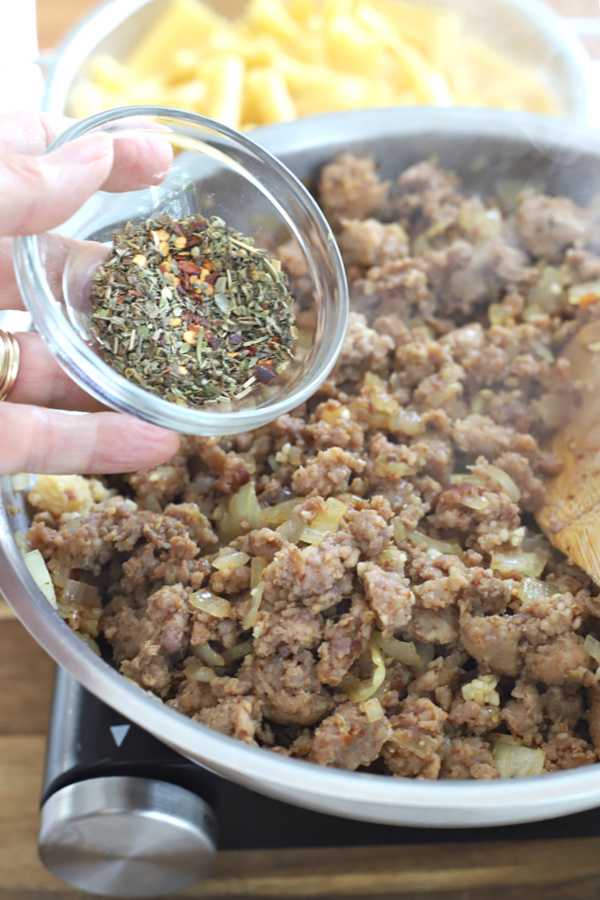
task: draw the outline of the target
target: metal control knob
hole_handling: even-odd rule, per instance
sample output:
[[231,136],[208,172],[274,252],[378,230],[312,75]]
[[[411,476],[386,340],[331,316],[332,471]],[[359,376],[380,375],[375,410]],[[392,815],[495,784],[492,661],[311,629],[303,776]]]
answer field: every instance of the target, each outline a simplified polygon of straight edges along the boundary
[[215,821],[210,807],[194,793],[177,785],[159,780],[127,776],[105,776],[73,783],[61,788],[49,797],[42,806],[39,851],[43,864],[61,880],[81,890],[110,897],[144,898],[163,895],[183,889],[201,880],[210,871],[215,859]]

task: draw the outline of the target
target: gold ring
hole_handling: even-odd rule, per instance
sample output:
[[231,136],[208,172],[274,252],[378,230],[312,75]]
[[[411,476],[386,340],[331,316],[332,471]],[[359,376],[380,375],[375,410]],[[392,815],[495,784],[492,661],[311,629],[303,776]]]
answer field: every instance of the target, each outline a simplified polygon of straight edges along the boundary
[[20,355],[20,351],[19,346],[13,335],[0,329],[0,402],[6,400],[16,381],[19,369]]

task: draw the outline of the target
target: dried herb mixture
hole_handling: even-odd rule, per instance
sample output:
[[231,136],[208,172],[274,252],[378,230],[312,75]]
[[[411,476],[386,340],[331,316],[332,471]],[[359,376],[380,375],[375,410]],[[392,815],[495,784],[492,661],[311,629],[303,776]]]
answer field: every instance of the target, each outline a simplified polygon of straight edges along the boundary
[[296,330],[293,323],[292,300],[279,261],[268,257],[266,251],[255,247],[252,239],[235,232],[216,216],[209,221],[195,215],[177,221],[166,214],[139,224],[128,223],[123,233],[115,233],[111,253],[93,276],[91,330],[102,347],[105,361],[120,374],[155,394],[183,406],[199,406],[209,401],[240,400],[257,387],[273,382],[291,359]]

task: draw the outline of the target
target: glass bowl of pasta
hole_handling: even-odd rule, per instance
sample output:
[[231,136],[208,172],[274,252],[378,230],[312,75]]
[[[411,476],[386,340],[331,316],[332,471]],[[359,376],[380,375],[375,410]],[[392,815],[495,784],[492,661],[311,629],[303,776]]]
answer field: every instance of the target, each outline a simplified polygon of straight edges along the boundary
[[460,0],[242,0],[131,0],[126,5],[112,0],[94,11],[64,42],[49,73],[44,104],[48,110],[84,117],[115,106],[147,104],[169,106],[196,112],[242,130],[304,116],[359,108],[420,105],[493,107],[565,116],[584,121],[588,115],[589,87],[586,71],[590,59],[569,27],[544,0],[489,0],[483,5]]

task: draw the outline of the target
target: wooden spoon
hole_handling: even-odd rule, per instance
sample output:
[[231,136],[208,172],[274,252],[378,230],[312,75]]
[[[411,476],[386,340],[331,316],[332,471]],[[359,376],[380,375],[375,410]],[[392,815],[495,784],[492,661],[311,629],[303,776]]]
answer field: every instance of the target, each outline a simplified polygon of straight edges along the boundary
[[580,391],[581,402],[573,418],[552,439],[550,447],[563,461],[563,471],[546,482],[547,497],[545,506],[536,514],[538,523],[551,543],[583,569],[596,583],[600,585],[600,321],[583,326],[566,347],[563,356],[570,360],[573,383]]

